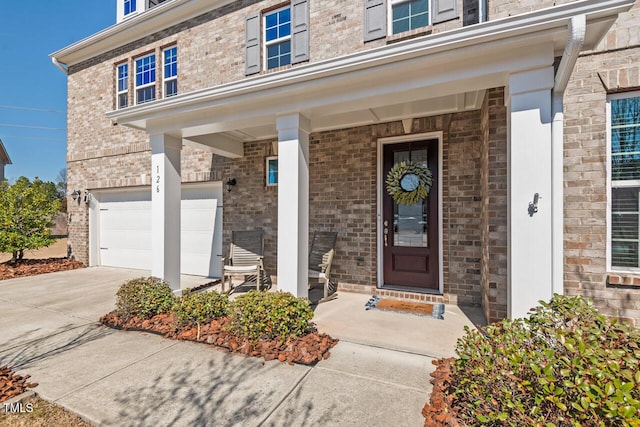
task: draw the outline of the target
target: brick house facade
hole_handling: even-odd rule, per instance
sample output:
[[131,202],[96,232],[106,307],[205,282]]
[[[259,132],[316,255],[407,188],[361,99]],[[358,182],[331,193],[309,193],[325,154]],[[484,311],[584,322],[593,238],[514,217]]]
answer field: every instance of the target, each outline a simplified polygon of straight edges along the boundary
[[[489,321],[518,315],[554,291],[589,296],[605,314],[640,322],[640,275],[610,267],[607,261],[608,144],[606,107],[609,95],[640,88],[640,36],[636,24],[640,7],[631,1],[528,2],[521,0],[455,1],[431,0],[429,24],[394,33],[395,23],[387,16],[397,2],[369,0],[215,1],[205,6],[194,0],[170,0],[150,9],[140,0],[134,13],[126,17],[119,0],[118,24],[57,52],[51,58],[68,73],[68,186],[94,196],[89,204],[69,202],[69,237],[73,256],[90,265],[102,265],[99,222],[101,195],[150,190],[158,160],[163,167],[176,162],[168,147],[178,141],[177,181],[195,186],[237,178],[237,185],[222,195],[222,253],[227,253],[232,231],[260,227],[265,233],[265,267],[281,288],[304,295],[296,264],[305,266],[309,235],[316,230],[335,230],[339,233],[333,271],[340,290],[387,295],[392,297],[482,306]],[[389,285],[384,280],[383,193],[382,155],[385,146],[421,138],[438,142],[439,228],[438,234],[439,280],[433,290]],[[552,172],[553,141],[551,119],[531,125],[544,134],[539,150],[531,154],[520,144],[533,132],[522,124],[527,110],[550,113],[555,73],[562,67],[570,19],[584,15],[587,35],[564,94],[563,178]],[[293,27],[300,23],[309,40],[305,44],[292,29],[292,56],[302,55],[301,62],[270,68],[265,16],[291,6]],[[148,103],[136,103],[138,60],[152,54],[159,68],[152,84],[156,99]],[[166,98],[162,67],[165,49],[177,46],[177,96]],[[275,186],[266,185],[266,158],[278,155],[281,181]],[[152,198],[150,208],[168,222],[176,205]],[[248,34],[251,17],[258,16],[258,55],[255,63]],[[540,213],[530,214],[524,211],[534,192],[541,192]],[[288,170],[303,168],[309,179],[281,180]],[[530,162],[543,162],[540,175],[523,176]],[[128,64],[126,88],[117,86],[121,64]],[[296,148],[290,148],[290,117],[296,119]],[[118,108],[119,92],[127,98],[126,108]],[[247,75],[250,61],[258,70]],[[168,271],[163,263],[154,274]],[[531,292],[538,280],[545,284]],[[560,217],[563,227],[552,226]]]

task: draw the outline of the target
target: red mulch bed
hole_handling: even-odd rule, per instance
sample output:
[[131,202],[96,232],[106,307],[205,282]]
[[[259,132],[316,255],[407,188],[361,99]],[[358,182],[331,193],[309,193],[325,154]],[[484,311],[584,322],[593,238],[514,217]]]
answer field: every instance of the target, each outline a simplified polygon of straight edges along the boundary
[[21,394],[27,390],[27,388],[33,388],[37,386],[37,383],[26,382],[30,376],[21,376],[16,374],[6,366],[2,366],[0,369],[0,402],[4,402],[12,398]]
[[47,273],[77,269],[85,267],[83,263],[65,258],[49,258],[47,259],[24,259],[17,262],[15,266],[8,261],[0,264],[0,280],[12,279],[13,278],[37,275]]
[[199,339],[196,327],[177,328],[175,319],[172,314],[161,314],[147,320],[143,320],[136,317],[128,320],[121,319],[116,312],[111,312],[100,318],[100,323],[115,328],[127,330],[136,330],[156,333],[168,338],[205,343],[234,352],[256,357],[263,357],[266,361],[277,360],[291,364],[297,363],[309,365],[330,357],[330,350],[338,343],[338,339],[333,338],[326,334],[312,332],[300,337],[290,339],[285,342],[262,340],[254,344],[248,339],[240,338],[228,332],[227,327],[229,320],[225,318],[214,320],[210,323],[201,326]]
[[457,417],[455,408],[453,405],[453,396],[445,393],[452,381],[451,372],[451,365],[455,359],[447,357],[446,359],[434,360],[432,363],[436,366],[436,370],[431,373],[432,378],[433,390],[430,397],[430,401],[426,403],[422,410],[422,414],[425,418],[425,427],[460,427],[462,426]]

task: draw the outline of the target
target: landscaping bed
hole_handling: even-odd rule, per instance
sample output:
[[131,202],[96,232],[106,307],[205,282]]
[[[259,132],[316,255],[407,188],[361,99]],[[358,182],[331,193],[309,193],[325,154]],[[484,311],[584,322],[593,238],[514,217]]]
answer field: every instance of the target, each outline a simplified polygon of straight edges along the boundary
[[457,341],[456,358],[443,359],[433,362],[437,367],[432,376],[433,391],[422,412],[427,427],[479,425],[496,426],[603,426],[640,427],[640,330],[604,317],[585,298],[555,295],[551,300],[532,310],[527,318],[511,320],[507,319],[476,331],[467,329],[465,336]]
[[263,357],[266,361],[277,360],[291,364],[297,363],[309,365],[330,357],[330,349],[336,345],[339,340],[317,332],[311,332],[299,337],[290,338],[283,342],[276,340],[260,340],[254,343],[250,339],[238,337],[229,331],[229,318],[216,319],[200,326],[200,334],[198,338],[198,328],[193,326],[183,327],[177,327],[175,314],[160,314],[145,320],[135,317],[125,321],[114,311],[100,318],[100,323],[107,326],[125,330],[144,331],[160,334],[166,338],[205,343],[233,352],[256,357]]
[[91,424],[85,421],[76,415],[59,406],[34,396],[32,396],[24,401],[20,407],[21,411],[4,413],[0,409],[0,427],[91,427]]
[[8,261],[0,264],[0,280],[37,275],[54,272],[71,270],[75,269],[84,268],[84,264],[78,261],[65,258],[48,258],[46,259],[24,259],[19,261],[14,265]]
[[7,365],[0,367],[0,403],[4,402],[27,391],[27,389],[36,387],[39,384],[28,382],[29,376],[21,376],[12,371]]
[[228,295],[214,292],[197,292],[185,289],[180,297],[175,297],[168,284],[158,279],[150,277],[130,280],[121,286],[116,295],[116,309],[99,319],[102,324],[119,329],[145,331],[159,334],[167,338],[192,341],[215,346],[235,353],[288,363],[313,364],[330,356],[330,350],[339,340],[317,332],[311,320],[314,314],[307,299],[297,298],[287,292],[269,292],[251,291],[238,297],[231,301]]

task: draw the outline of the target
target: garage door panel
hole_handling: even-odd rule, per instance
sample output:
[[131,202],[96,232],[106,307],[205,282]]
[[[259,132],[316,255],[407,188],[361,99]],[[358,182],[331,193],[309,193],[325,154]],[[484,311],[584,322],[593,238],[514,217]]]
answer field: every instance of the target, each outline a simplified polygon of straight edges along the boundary
[[[149,190],[114,193],[105,193],[100,195],[100,225],[99,230],[100,264],[119,267],[143,269],[150,269],[152,256],[151,209],[151,194]],[[207,186],[205,187],[183,187],[181,206],[181,273],[186,274],[220,277],[221,272],[220,259],[222,244],[222,186]]]

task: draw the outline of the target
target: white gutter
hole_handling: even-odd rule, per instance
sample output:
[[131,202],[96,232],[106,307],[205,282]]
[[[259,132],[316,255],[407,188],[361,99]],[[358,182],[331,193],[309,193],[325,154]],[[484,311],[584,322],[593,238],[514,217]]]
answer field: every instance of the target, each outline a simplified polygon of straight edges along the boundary
[[68,73],[68,67],[64,64],[58,61],[56,57],[55,56],[51,56],[52,63],[64,73],[67,75]]
[[563,249],[564,239],[563,230],[564,226],[563,197],[564,124],[563,109],[563,101],[564,93],[584,43],[586,31],[586,15],[579,15],[571,18],[568,26],[569,34],[568,40],[556,74],[552,97],[552,114],[553,120],[551,126],[552,159],[551,161],[552,185],[552,293],[564,294],[564,258]]

